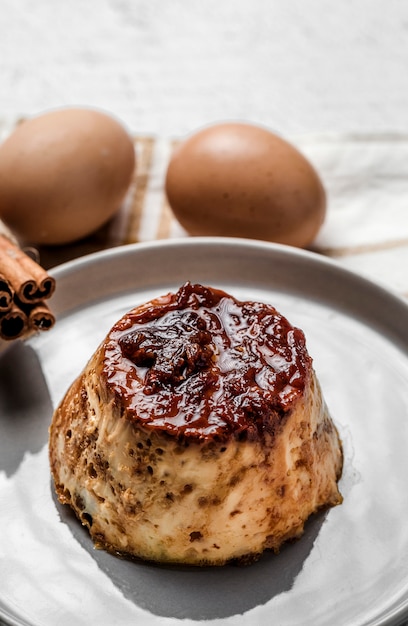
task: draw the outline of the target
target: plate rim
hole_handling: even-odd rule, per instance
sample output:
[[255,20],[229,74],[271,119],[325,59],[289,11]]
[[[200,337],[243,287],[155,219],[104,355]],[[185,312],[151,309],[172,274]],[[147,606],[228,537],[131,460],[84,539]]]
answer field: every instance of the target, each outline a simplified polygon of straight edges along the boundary
[[[381,319],[377,318],[377,324],[393,343],[398,343],[403,336],[408,351],[408,324],[404,325],[402,316],[408,316],[408,299],[383,283],[347,267],[342,266],[336,259],[329,258],[314,251],[266,241],[233,237],[182,237],[170,239],[124,244],[91,253],[65,262],[50,269],[50,274],[56,278],[57,287],[50,301],[51,308],[55,306],[57,320],[60,313],[65,314],[70,311],[66,304],[59,311],[59,302],[61,293],[58,289],[59,282],[73,278],[77,272],[87,269],[97,270],[99,265],[124,258],[142,256],[168,250],[172,252],[194,250],[204,251],[210,249],[220,252],[238,250],[248,253],[268,254],[277,259],[288,260],[295,265],[302,262],[309,268],[311,275],[315,272],[329,274],[333,277],[333,284],[330,291],[324,296],[317,287],[308,291],[310,300],[315,300],[333,305],[333,298],[339,298],[339,289],[334,289],[334,281],[342,285],[346,285],[348,295],[352,285],[358,293],[370,299],[373,307],[377,301],[383,306],[387,305],[396,309],[392,328],[388,325],[381,324]],[[354,315],[363,320],[367,317],[361,314],[360,307],[354,306]],[[349,301],[347,307],[344,303],[339,308],[350,313],[352,305]],[[271,289],[275,287],[271,281]],[[103,297],[109,297],[109,292]]]
[[327,267],[331,271],[343,275],[368,287],[373,288],[384,295],[391,297],[402,304],[408,309],[408,299],[392,288],[380,281],[376,281],[372,278],[351,268],[343,266],[340,262],[333,258],[324,255],[312,249],[300,248],[278,243],[239,237],[196,236],[198,237],[181,237],[169,239],[135,242],[119,245],[85,254],[49,268],[49,273],[60,279],[74,271],[78,271],[85,266],[97,263],[102,260],[140,253],[151,250],[179,248],[221,246],[232,248],[236,247],[245,249],[274,252],[283,256],[307,260],[312,263]]

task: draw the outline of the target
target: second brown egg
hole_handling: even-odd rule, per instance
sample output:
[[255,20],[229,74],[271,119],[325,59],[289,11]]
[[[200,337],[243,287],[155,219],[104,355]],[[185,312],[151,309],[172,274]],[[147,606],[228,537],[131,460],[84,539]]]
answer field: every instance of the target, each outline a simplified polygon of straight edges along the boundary
[[166,191],[169,203],[178,221],[191,235],[244,237],[271,241],[301,247],[309,245],[316,236],[324,220],[326,209],[326,194],[318,173],[311,164],[293,145],[265,128],[250,123],[221,123],[207,127],[191,135],[176,148],[169,163],[166,179]]

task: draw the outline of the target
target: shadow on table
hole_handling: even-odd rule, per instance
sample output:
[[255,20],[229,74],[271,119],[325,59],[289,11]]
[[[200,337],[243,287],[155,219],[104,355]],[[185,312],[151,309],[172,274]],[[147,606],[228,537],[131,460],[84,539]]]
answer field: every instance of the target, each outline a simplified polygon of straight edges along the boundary
[[22,341],[18,340],[13,342],[0,352],[0,471],[5,471],[6,475],[11,476],[16,472],[26,452],[35,453],[39,451],[48,440],[48,428],[52,414],[52,403],[39,359],[34,349]]

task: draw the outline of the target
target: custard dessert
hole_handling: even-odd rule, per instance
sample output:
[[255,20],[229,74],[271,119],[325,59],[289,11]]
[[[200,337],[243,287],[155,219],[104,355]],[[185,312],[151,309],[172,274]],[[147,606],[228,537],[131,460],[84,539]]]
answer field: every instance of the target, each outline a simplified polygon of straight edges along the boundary
[[178,290],[141,305],[126,313],[113,327],[56,409],[50,430],[49,449],[51,468],[59,501],[71,506],[82,523],[86,525],[96,546],[117,554],[156,562],[198,565],[222,565],[230,561],[254,562],[267,549],[278,551],[284,542],[302,536],[306,519],[320,509],[335,506],[343,501],[338,486],[342,468],[342,446],[328,411],[301,331],[268,304],[237,299],[218,289],[187,283]]

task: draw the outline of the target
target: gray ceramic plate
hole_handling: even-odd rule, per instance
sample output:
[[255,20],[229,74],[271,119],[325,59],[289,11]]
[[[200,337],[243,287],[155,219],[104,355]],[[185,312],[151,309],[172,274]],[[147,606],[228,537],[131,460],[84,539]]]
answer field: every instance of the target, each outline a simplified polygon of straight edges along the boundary
[[[315,626],[401,624],[408,615],[408,307],[401,299],[326,260],[311,253],[263,243],[224,239],[188,239],[113,249],[60,266],[54,271],[59,286],[51,304],[58,317],[55,327],[29,341],[11,345],[0,356],[0,616],[6,623],[19,625],[64,626],[98,624],[188,625],[205,620],[214,625],[250,626],[264,624]],[[53,408],[111,326],[127,309],[149,298],[177,288],[188,279],[227,289],[239,298],[266,300],[305,331],[309,348],[328,403],[343,440],[346,464],[341,482],[344,504],[310,520],[301,541],[285,546],[279,555],[267,554],[251,567],[202,568],[164,567],[121,560],[93,548],[87,533],[66,508],[55,502],[48,465],[47,432]]]

